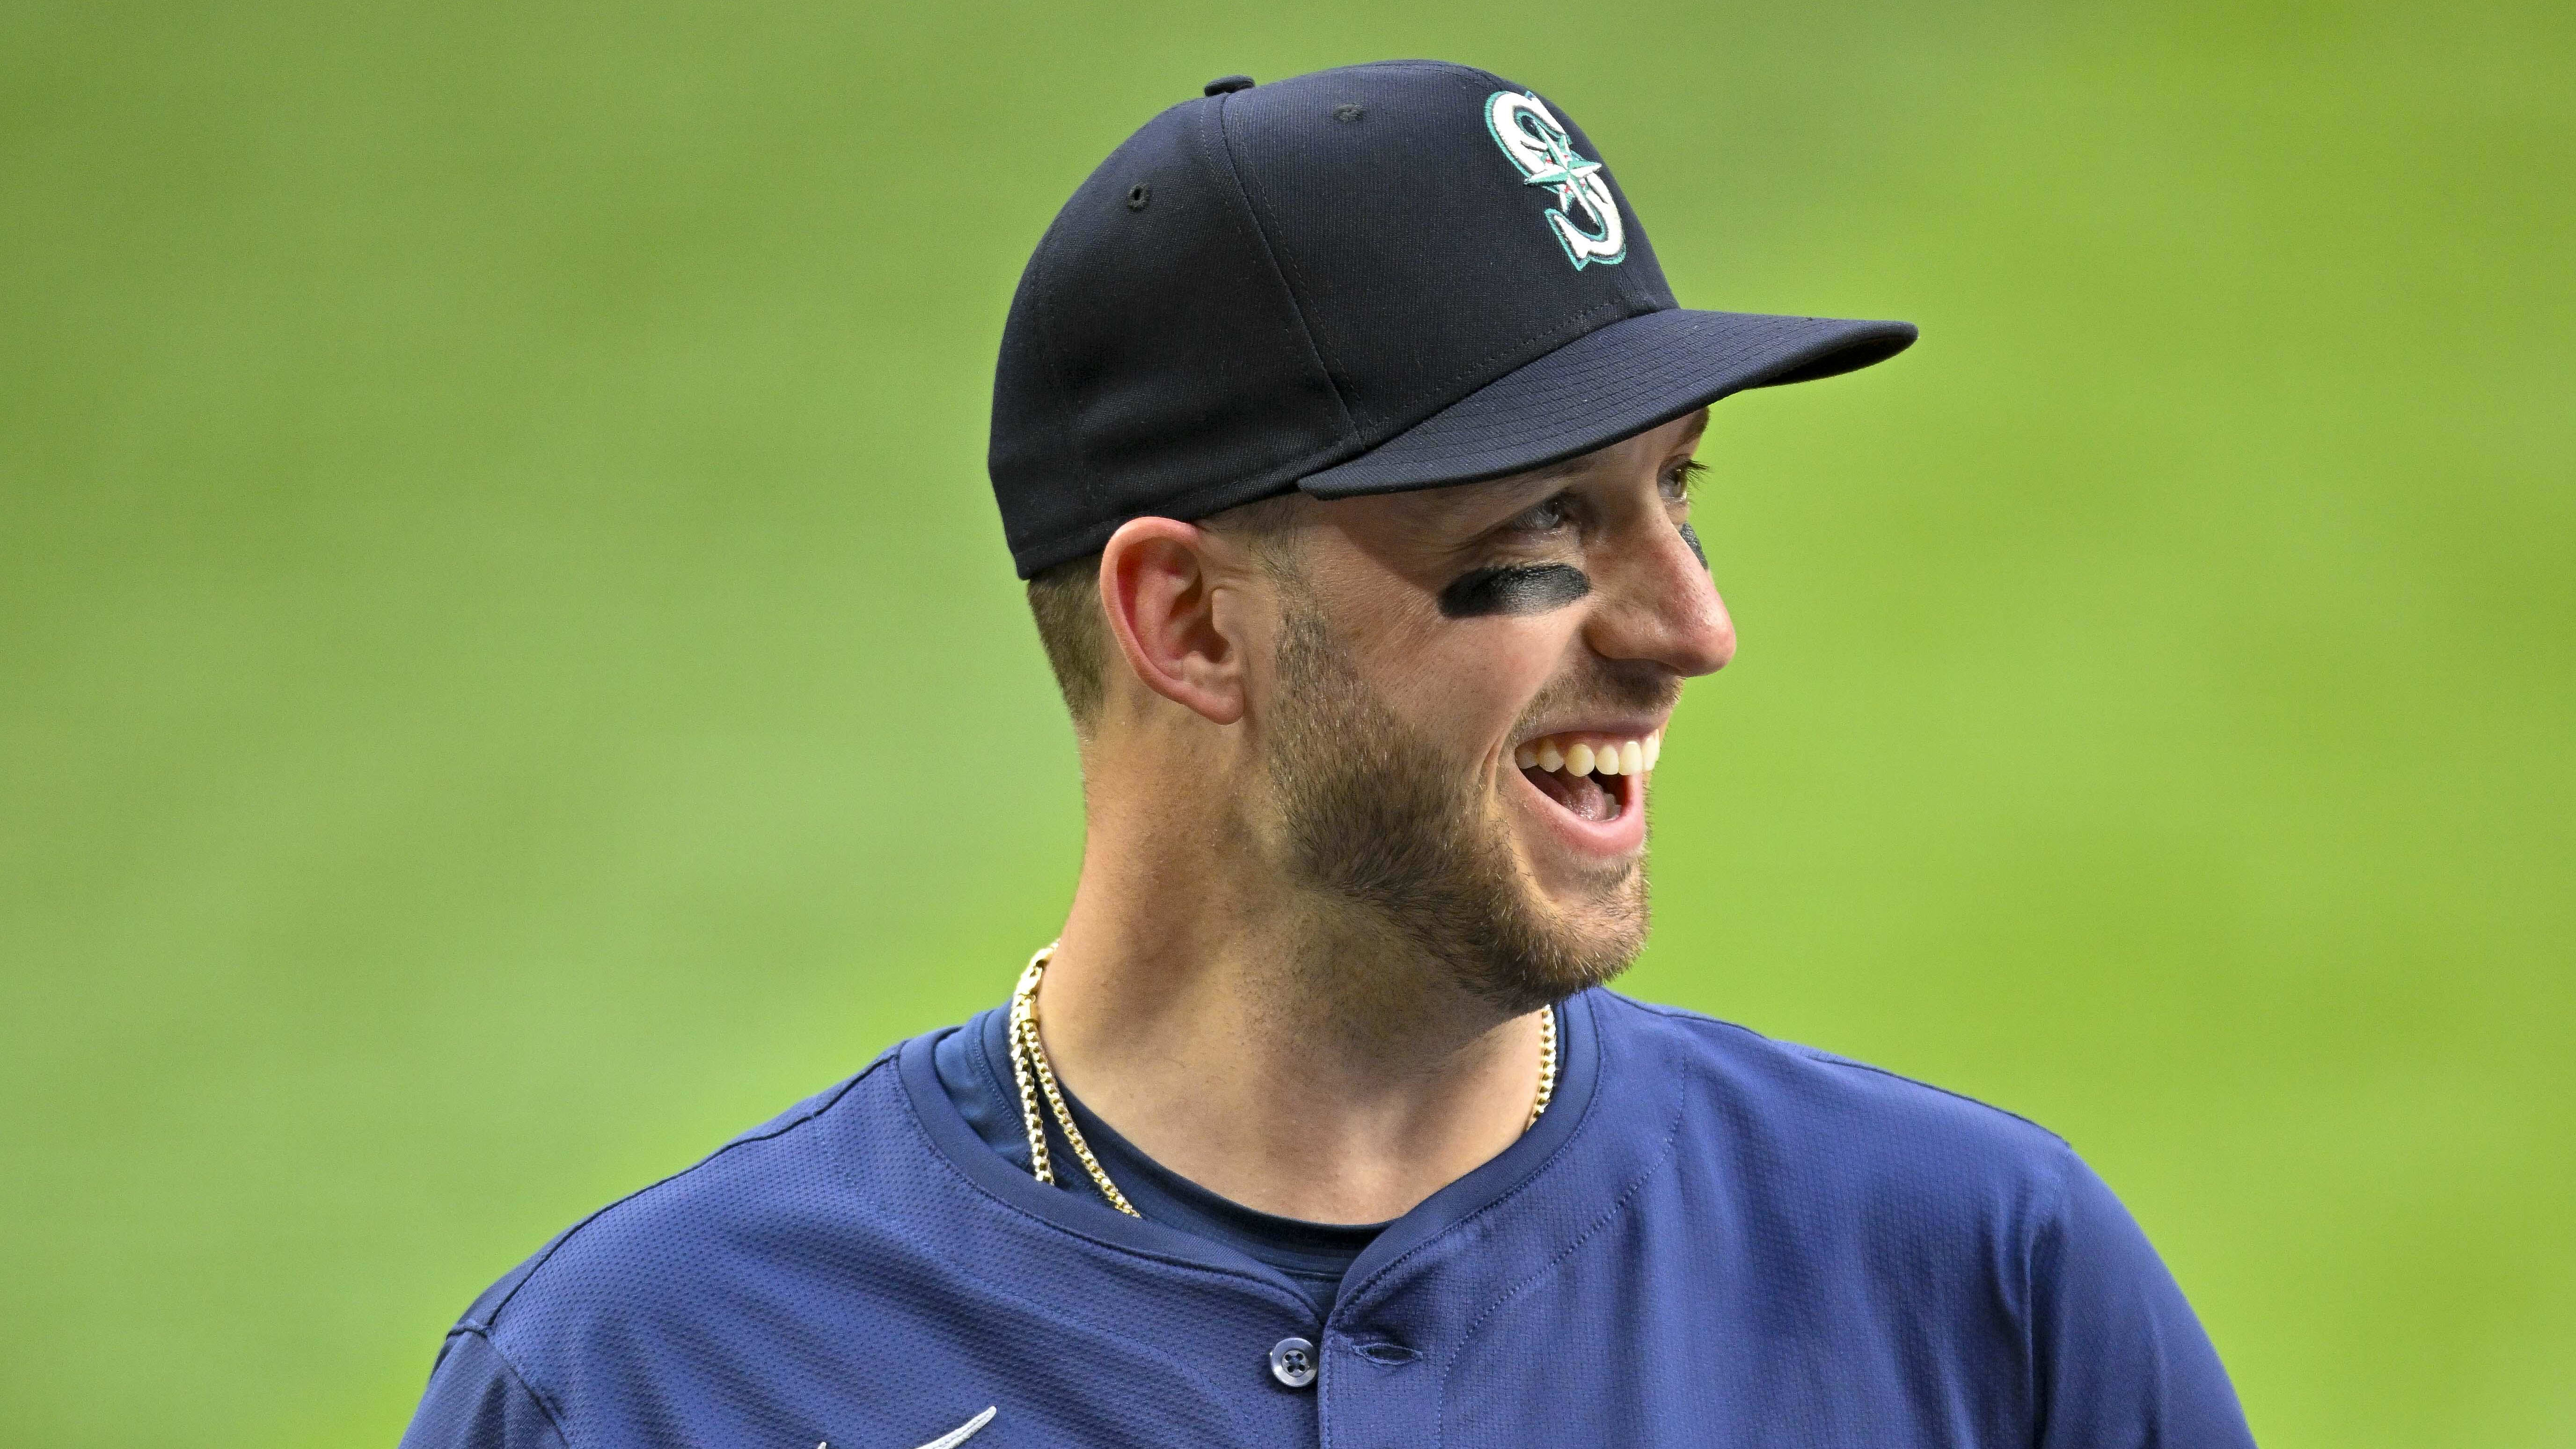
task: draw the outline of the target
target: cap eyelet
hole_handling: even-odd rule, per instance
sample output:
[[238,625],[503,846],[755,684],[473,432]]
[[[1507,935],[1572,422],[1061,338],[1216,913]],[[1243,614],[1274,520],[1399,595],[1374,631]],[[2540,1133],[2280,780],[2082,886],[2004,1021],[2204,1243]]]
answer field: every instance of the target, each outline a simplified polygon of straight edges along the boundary
[[1150,197],[1150,189],[1146,183],[1139,182],[1131,186],[1126,196],[1126,206],[1132,211],[1142,211],[1148,204]]
[[1363,107],[1356,103],[1343,103],[1333,107],[1330,112],[1331,117],[1338,122],[1353,123],[1362,119],[1365,113]]

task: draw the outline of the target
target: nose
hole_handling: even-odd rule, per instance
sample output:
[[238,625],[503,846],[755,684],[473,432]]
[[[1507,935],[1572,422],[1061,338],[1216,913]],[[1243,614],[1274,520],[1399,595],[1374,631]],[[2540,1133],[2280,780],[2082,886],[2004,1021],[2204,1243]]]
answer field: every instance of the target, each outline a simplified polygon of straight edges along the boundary
[[1594,611],[1589,629],[1593,648],[1607,658],[1649,660],[1685,677],[1709,674],[1725,666],[1736,653],[1737,638],[1732,619],[1700,554],[1660,510],[1642,520],[1636,537],[1616,541],[1617,561],[1603,559],[1594,576],[1611,575],[1605,606]]

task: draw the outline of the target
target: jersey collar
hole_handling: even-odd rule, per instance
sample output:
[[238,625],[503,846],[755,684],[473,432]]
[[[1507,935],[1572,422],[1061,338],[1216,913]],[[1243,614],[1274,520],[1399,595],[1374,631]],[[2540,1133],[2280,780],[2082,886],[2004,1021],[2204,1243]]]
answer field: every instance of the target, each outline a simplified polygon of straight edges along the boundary
[[[898,1050],[899,1077],[914,1116],[933,1150],[976,1186],[1002,1204],[1102,1246],[1166,1262],[1177,1262],[1248,1280],[1311,1315],[1312,1305],[1284,1274],[1232,1248],[1166,1225],[1127,1217],[1089,1196],[1046,1186],[991,1149],[959,1112],[939,1082],[933,1057],[939,1040],[959,1027],[951,1027],[909,1040]],[[1567,1149],[1586,1126],[1604,1071],[1596,991],[1586,991],[1560,1004],[1559,1083],[1548,1111],[1512,1145],[1390,1223],[1347,1272],[1335,1319],[1391,1268],[1560,1167]]]

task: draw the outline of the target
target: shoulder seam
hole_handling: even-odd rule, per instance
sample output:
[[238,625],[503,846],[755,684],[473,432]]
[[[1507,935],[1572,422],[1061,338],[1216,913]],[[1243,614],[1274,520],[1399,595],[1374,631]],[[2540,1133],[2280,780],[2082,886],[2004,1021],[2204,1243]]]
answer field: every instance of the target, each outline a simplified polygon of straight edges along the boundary
[[[2020,1245],[2021,1294],[2026,1316],[2023,1332],[2023,1388],[2029,1402],[2035,1443],[2045,1443],[2051,1400],[2038,1381],[2035,1326],[2043,1317],[2037,1300],[2039,1272],[2038,1255],[2043,1234],[2055,1240],[2055,1245],[2062,1253],[2071,1194],[2066,1162],[2060,1159],[2046,1177],[2052,1195],[2046,1212],[2037,1214],[2034,1227]],[[2070,1157],[2080,1158],[2062,1138],[2056,1139]]]
[[603,1215],[643,1195],[694,1172],[739,1147],[776,1138],[824,1113],[896,1055],[900,1045],[888,1048],[859,1072],[813,1100],[811,1108],[765,1130],[755,1130],[733,1138],[687,1167],[623,1195],[590,1212],[561,1234],[519,1275],[519,1279],[500,1300],[492,1304],[480,1323],[460,1323],[456,1331],[480,1332],[490,1341],[489,1331],[520,1292],[574,1236]]
[[1879,1066],[1811,1048],[1798,1048],[1800,1054],[1820,1063],[1873,1074],[1922,1089],[2003,1116],[2039,1132],[2062,1147],[2072,1148],[2062,1137],[2051,1129],[2019,1113],[1937,1084],[1922,1081]]
[[504,1348],[480,1327],[459,1326],[449,1332],[449,1339],[469,1335],[479,1338],[499,1362],[517,1389],[537,1405],[556,1441],[567,1449],[572,1449],[572,1441],[559,1408],[532,1383]]
[[1814,1063],[1867,1073],[1926,1091],[2011,1119],[2042,1134],[2070,1152],[2073,1148],[2059,1133],[2021,1114],[1955,1090],[1879,1066],[1808,1045],[1773,1038],[1750,1027],[1683,1008],[1618,996],[1619,1000],[1666,1019],[1689,1025],[1721,1028],[1744,1035]]

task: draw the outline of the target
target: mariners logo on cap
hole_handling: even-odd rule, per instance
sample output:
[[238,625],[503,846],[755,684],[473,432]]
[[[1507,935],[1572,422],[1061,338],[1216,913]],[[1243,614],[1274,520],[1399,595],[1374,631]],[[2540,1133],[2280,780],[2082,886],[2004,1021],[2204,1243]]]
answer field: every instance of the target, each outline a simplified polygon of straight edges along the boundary
[[1566,129],[1534,94],[1497,91],[1487,98],[1485,113],[1491,135],[1524,177],[1524,184],[1551,188],[1557,202],[1544,216],[1572,264],[1579,270],[1589,264],[1616,265],[1625,258],[1624,229],[1609,185],[1601,175],[1602,163],[1579,156]]

